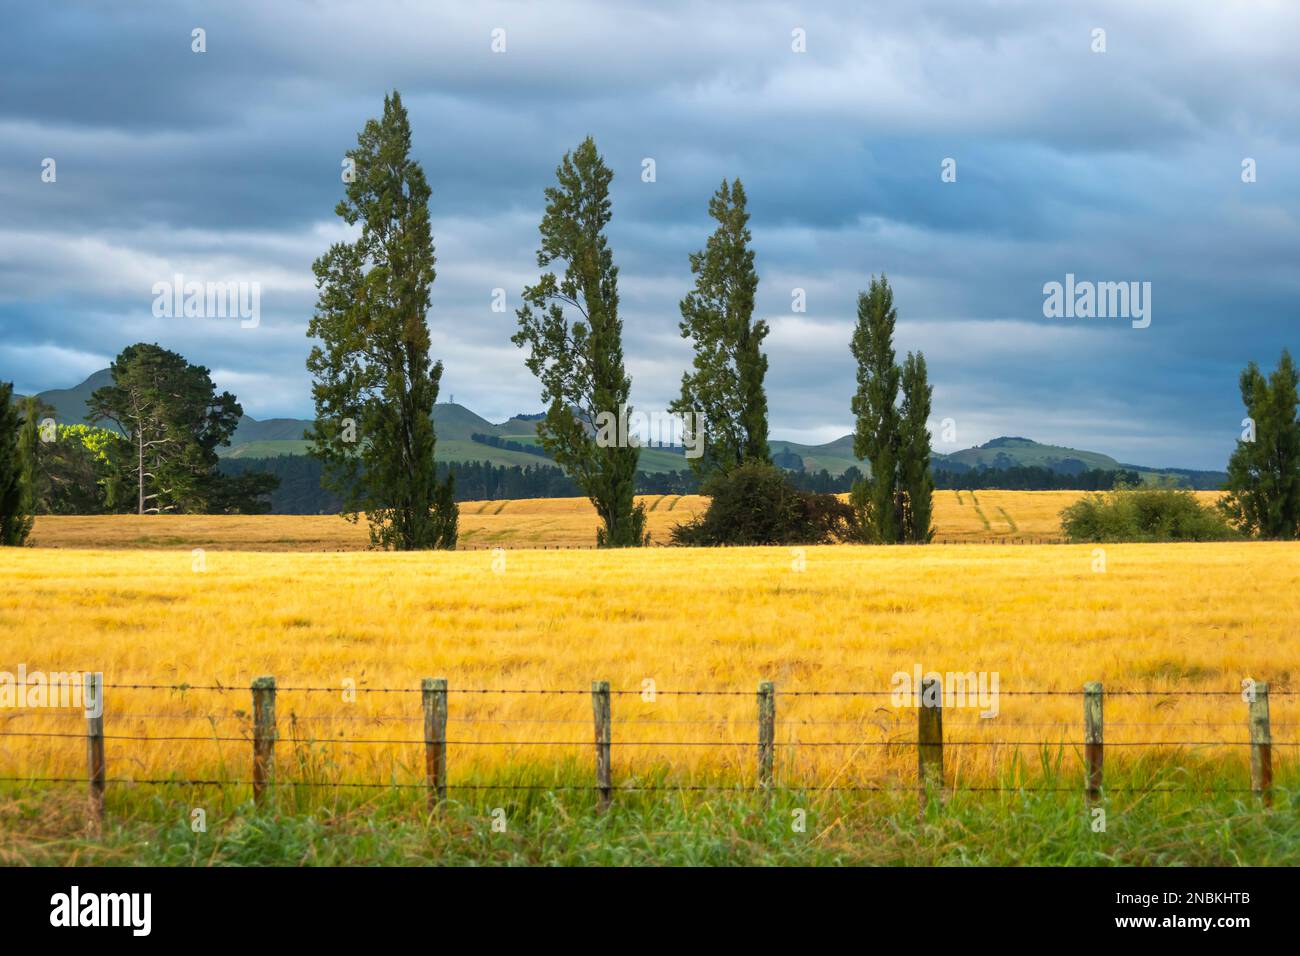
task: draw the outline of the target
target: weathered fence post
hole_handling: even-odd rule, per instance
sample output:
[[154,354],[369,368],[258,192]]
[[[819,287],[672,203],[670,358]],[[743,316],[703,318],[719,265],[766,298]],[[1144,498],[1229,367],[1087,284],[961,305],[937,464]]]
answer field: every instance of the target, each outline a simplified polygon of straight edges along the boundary
[[1103,781],[1104,746],[1103,717],[1103,684],[1093,681],[1084,684],[1085,747],[1084,752],[1086,771],[1086,791],[1088,803],[1093,803],[1099,799]]
[[446,734],[447,712],[447,680],[442,678],[425,678],[422,682],[422,691],[424,715],[424,733],[429,810],[434,812],[446,797]]
[[104,817],[104,797],[106,778],[103,715],[104,707],[102,673],[86,673],[83,677],[83,705],[87,718],[87,741],[89,796],[89,827],[94,834],[102,832]]
[[253,791],[256,804],[261,805],[266,791],[274,780],[274,749],[277,735],[275,707],[276,681],[272,675],[255,678],[251,685],[253,700],[253,742],[254,748],[253,771]]
[[1272,806],[1272,785],[1271,734],[1267,683],[1261,682],[1254,685],[1254,695],[1249,702],[1249,727],[1251,747],[1251,764],[1252,788],[1255,794],[1261,798],[1265,806]]
[[936,678],[922,679],[921,694],[918,709],[918,774],[919,796],[922,812],[927,807],[932,789],[943,787],[942,682]]
[[770,681],[763,681],[758,684],[758,719],[759,727],[758,750],[758,785],[765,790],[770,790],[773,783],[773,771],[775,724],[775,703],[774,684]]
[[599,790],[599,808],[603,811],[609,807],[611,798],[611,762],[610,758],[611,732],[610,686],[608,681],[593,681],[592,688],[593,708],[595,727],[596,761],[596,777]]

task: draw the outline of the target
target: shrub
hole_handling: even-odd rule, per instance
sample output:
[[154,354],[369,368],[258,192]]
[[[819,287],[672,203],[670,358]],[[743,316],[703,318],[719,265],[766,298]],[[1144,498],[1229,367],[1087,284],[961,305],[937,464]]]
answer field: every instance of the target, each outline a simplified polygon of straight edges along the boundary
[[1202,505],[1190,490],[1162,487],[1158,488],[1120,488],[1108,493],[1085,496],[1061,512],[1062,529],[1069,539],[1076,542],[1113,542],[1212,541],[1233,539],[1239,537],[1215,509]]
[[724,545],[783,545],[827,543],[845,538],[853,509],[833,495],[798,490],[780,468],[762,462],[747,462],[725,473],[716,473],[705,481],[701,491],[712,499],[705,513],[691,522],[673,528],[671,534],[674,544],[701,546]]

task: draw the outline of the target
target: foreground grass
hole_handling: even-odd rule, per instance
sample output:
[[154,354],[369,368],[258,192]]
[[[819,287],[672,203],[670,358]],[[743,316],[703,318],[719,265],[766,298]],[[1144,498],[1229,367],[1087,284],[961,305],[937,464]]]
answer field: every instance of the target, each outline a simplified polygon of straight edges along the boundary
[[[1267,810],[1250,794],[1219,792],[1116,794],[1105,799],[1106,830],[1094,831],[1094,818],[1078,793],[1017,791],[951,794],[921,817],[914,793],[775,792],[768,800],[756,793],[619,793],[610,809],[601,814],[588,794],[535,791],[449,804],[433,815],[408,791],[384,791],[367,798],[331,797],[328,790],[283,794],[276,809],[259,810],[235,793],[224,800],[212,793],[132,792],[109,803],[109,824],[101,837],[86,835],[82,790],[7,791],[0,799],[0,865],[302,866],[307,865],[816,865],[1293,866],[1300,863],[1300,820],[1291,790],[1278,790],[1273,808]],[[206,830],[193,831],[197,808],[204,808]],[[1158,785],[1193,787],[1193,781],[1169,778]]]

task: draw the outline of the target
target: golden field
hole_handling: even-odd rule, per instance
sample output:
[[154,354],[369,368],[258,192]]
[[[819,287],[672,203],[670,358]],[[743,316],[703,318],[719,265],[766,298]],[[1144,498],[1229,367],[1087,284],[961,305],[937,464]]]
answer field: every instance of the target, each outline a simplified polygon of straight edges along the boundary
[[[1082,706],[1079,696],[1018,696],[1017,690],[1075,690],[1093,678],[1113,689],[1236,691],[1243,677],[1270,680],[1278,773],[1294,759],[1300,676],[1300,548],[1282,542],[1106,546],[1104,572],[1096,570],[1092,546],[861,547],[590,550],[427,553],[276,553],[208,547],[199,572],[188,550],[5,549],[0,555],[0,671],[102,671],[108,684],[218,684],[233,691],[108,689],[105,721],[109,777],[248,779],[249,681],[273,673],[283,689],[279,695],[280,773],[290,779],[418,782],[422,771],[419,679],[439,675],[451,681],[449,771],[452,782],[591,779],[591,680],[630,692],[613,697],[615,784],[629,784],[663,772],[675,779],[753,782],[757,682],[776,681],[779,782],[826,785],[907,783],[915,775],[915,714],[884,696],[812,696],[810,691],[887,691],[896,671],[997,671],[1001,692],[998,717],[983,720],[972,707],[944,714],[949,783],[976,784],[1007,772],[1018,757],[1037,768],[1039,749],[1016,742],[1062,742],[1066,770],[1077,768]],[[1238,696],[1157,695],[1106,699],[1107,766],[1188,767],[1247,768],[1246,706]],[[3,708],[1,776],[85,774],[84,719],[76,712]],[[467,694],[456,690],[565,689],[567,694]],[[1224,746],[1145,747],[1167,741],[1223,741]],[[268,520],[296,541],[291,525],[325,519]],[[735,696],[669,694],[676,690],[735,691]],[[196,738],[159,741],[111,739],[145,735]],[[1015,521],[1032,525],[1034,511],[1021,504]],[[978,493],[985,515],[1001,496]],[[652,702],[640,696],[647,679],[660,691]],[[359,690],[351,702],[342,691],[348,680]]]
[[[138,548],[201,547],[278,551],[348,551],[368,548],[368,535],[364,521],[354,524],[336,516],[43,516],[37,518],[31,541],[37,547],[82,548]],[[1059,512],[1085,493],[1072,491],[939,491],[933,498],[937,542],[1005,541],[1059,541]],[[460,503],[460,544],[461,548],[593,547],[599,520],[590,503],[581,497]],[[647,508],[647,526],[655,543],[667,543],[671,528],[707,508],[707,499],[700,496],[652,495],[637,498]],[[1197,492],[1203,500],[1215,500],[1218,492]]]

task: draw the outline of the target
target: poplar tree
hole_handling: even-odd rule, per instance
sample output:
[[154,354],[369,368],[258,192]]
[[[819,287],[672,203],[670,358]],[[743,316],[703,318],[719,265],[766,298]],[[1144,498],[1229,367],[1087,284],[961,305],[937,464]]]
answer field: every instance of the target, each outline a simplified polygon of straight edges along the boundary
[[934,533],[932,525],[932,499],[934,483],[930,468],[931,457],[930,434],[927,424],[931,409],[932,389],[928,382],[926,362],[922,353],[909,352],[902,367],[901,376],[902,403],[901,408],[901,436],[899,456],[899,482],[903,500],[903,515],[902,540],[913,543],[930,543]]
[[893,337],[897,316],[887,279],[882,275],[879,280],[872,276],[868,292],[859,292],[856,322],[851,342],[851,350],[857,362],[857,389],[850,405],[855,417],[854,456],[870,464],[870,474],[854,484],[851,494],[859,538],[870,543],[890,544],[899,542],[902,526],[902,511],[898,483],[898,467],[900,443],[900,416],[896,405],[900,381],[900,368],[896,365]]
[[1300,422],[1297,418],[1299,373],[1289,351],[1284,350],[1276,370],[1267,379],[1254,361],[1241,374],[1239,382],[1242,399],[1250,422],[1247,432],[1238,442],[1227,466],[1226,495],[1220,506],[1225,515],[1243,533],[1271,539],[1294,539],[1300,536]]
[[557,184],[545,189],[546,209],[539,227],[542,242],[536,257],[540,269],[563,261],[563,277],[549,271],[522,292],[524,304],[517,312],[518,330],[511,341],[530,351],[524,363],[542,384],[542,400],[549,406],[537,429],[542,448],[570,475],[593,504],[601,520],[596,539],[599,547],[639,546],[646,543],[644,506],[634,504],[634,484],[640,448],[621,435],[611,441],[601,423],[632,414],[628,403],[631,381],[624,368],[621,321],[618,314],[617,270],[604,232],[611,215],[608,189],[613,175],[589,136],[575,149],[565,154],[556,172]]
[[20,447],[20,434],[24,423],[13,401],[13,386],[11,382],[0,382],[0,546],[19,546],[25,542],[33,524],[33,504],[31,488],[26,477],[28,468]]
[[312,441],[310,453],[324,463],[324,484],[343,498],[345,515],[354,521],[363,510],[369,523],[371,546],[402,550],[456,547],[458,513],[451,476],[439,483],[435,466],[436,437],[431,417],[438,393],[443,363],[431,363],[427,315],[436,268],[428,205],[431,192],[420,164],[411,158],[411,128],[398,92],[385,97],[382,120],[369,119],[348,156],[355,168],[335,212],[350,226],[362,226],[356,241],[336,243],[313,264],[319,300],[307,334],[321,343],[312,347],[306,366],[312,373],[316,420],[305,436]]
[[770,330],[766,322],[753,320],[758,277],[755,269],[744,187],[739,179],[730,184],[724,180],[709,202],[709,214],[719,223],[702,251],[690,254],[690,266],[695,279],[694,289],[680,302],[681,336],[694,342],[693,371],[683,375],[681,397],[669,407],[676,412],[701,416],[705,433],[704,455],[689,461],[698,475],[715,470],[728,471],[747,460],[771,464],[768,442],[767,400],[763,383],[769,363],[760,346]]

